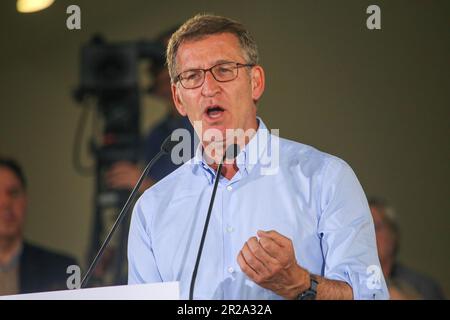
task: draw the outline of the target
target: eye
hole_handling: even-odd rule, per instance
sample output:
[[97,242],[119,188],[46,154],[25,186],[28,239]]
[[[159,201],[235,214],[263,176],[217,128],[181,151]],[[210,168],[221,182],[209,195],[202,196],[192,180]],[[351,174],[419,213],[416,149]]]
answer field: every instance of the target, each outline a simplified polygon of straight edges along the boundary
[[218,66],[217,70],[216,71],[221,75],[227,75],[234,72],[233,71],[233,70],[231,66]]
[[18,198],[21,194],[21,190],[18,188],[13,188],[11,189],[10,189],[8,193],[10,197],[14,198]]
[[191,71],[187,71],[184,73],[183,73],[181,78],[188,81],[195,81],[201,78],[201,72],[197,70],[193,70]]

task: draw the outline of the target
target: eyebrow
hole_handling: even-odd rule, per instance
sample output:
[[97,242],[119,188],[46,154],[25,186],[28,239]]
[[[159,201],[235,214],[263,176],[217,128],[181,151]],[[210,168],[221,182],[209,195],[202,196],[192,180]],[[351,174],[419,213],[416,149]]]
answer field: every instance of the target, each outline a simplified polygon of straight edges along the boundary
[[[220,60],[216,60],[211,67],[221,64],[228,63],[233,63],[234,61],[227,60],[221,59]],[[202,68],[189,68],[185,70],[180,73],[180,74],[184,72],[198,70],[205,70]]]

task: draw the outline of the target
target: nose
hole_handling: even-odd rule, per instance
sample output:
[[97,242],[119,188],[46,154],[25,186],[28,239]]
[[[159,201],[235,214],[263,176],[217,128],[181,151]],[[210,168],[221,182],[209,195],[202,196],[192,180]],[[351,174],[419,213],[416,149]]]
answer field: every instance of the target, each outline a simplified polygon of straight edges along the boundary
[[204,77],[205,76],[204,82],[202,86],[202,95],[210,97],[216,95],[220,90],[220,84],[213,76],[211,70],[209,70],[205,73]]

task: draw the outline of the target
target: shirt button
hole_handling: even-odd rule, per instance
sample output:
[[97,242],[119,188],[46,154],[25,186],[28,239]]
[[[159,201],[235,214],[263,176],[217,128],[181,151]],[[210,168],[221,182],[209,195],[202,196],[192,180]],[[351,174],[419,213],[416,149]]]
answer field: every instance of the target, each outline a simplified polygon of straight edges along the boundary
[[227,227],[227,231],[228,233],[232,233],[234,230],[234,228],[232,227]]
[[227,190],[230,191],[233,189],[232,186],[227,186]]
[[234,272],[234,268],[232,267],[228,267],[227,271],[230,273],[233,273]]

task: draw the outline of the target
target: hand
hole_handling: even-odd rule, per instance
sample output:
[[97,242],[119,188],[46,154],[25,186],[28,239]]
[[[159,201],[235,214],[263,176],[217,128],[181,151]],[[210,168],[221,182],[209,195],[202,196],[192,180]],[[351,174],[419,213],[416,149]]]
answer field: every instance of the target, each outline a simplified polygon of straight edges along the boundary
[[[120,189],[127,189],[131,190],[135,185],[139,179],[139,178],[142,173],[140,168],[136,165],[130,162],[122,161],[113,164],[106,174],[106,181],[107,185],[111,188]],[[142,192],[153,184],[150,179],[146,178],[141,186],[140,191]]]
[[245,243],[238,255],[237,260],[240,267],[245,274],[256,283],[262,287],[270,290],[287,299],[294,299],[301,293],[307,290],[310,286],[310,279],[309,272],[298,265],[296,259],[292,241],[288,238],[275,231],[258,231],[257,234],[260,238],[252,237]]

